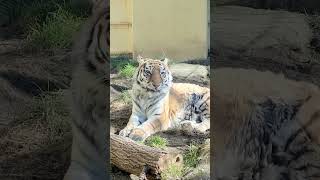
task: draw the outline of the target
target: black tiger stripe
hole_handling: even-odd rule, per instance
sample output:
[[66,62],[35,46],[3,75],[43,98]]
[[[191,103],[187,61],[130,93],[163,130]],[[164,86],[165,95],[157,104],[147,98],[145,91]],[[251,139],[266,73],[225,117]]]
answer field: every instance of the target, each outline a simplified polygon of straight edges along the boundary
[[205,107],[203,109],[203,105],[207,106],[207,103],[205,102],[201,104],[199,108],[201,112],[205,112],[204,111],[208,109]]
[[[207,105],[207,101],[211,98],[209,97],[201,103],[199,107],[200,110],[204,110],[207,108],[202,109],[202,107],[204,104]],[[202,111],[202,112],[203,112],[204,111]]]
[[304,148],[299,151],[294,153],[293,157],[289,160],[289,164],[290,163],[297,160],[301,157],[309,153],[314,153],[314,151],[310,149],[306,149]]
[[[88,40],[87,41],[86,48],[86,52],[88,52],[88,50],[90,47],[93,41],[95,30],[97,25],[101,19],[101,17],[105,15],[109,16],[109,11],[104,11],[106,12],[101,13],[93,24],[93,25],[90,31],[90,35]],[[109,24],[108,25],[109,27]]]
[[160,96],[154,100],[153,103],[148,106],[146,110],[147,110],[156,104],[164,98],[161,96]]
[[107,61],[101,57],[100,56],[97,50],[95,50],[95,59],[97,59],[99,63],[104,63]]
[[99,24],[98,29],[97,38],[96,36],[97,40],[97,48],[95,50],[95,58],[99,61],[97,62],[104,63],[105,63],[107,59],[103,57],[100,57],[104,55],[103,54],[101,51],[100,44],[100,39],[102,28],[101,24]]
[[101,40],[100,36],[101,38],[102,28],[103,28],[101,24],[99,24],[98,30],[98,34],[97,38],[98,38],[97,42],[98,46],[98,49],[102,57],[102,60],[103,58],[106,62],[108,58],[107,55],[103,52],[106,51],[106,48],[104,51],[101,47]]
[[313,124],[316,119],[316,118],[313,117],[320,116],[320,112],[316,112],[318,113],[313,114],[310,121],[306,124],[304,125],[300,128],[288,138],[287,142],[285,146],[285,150],[287,150],[293,141],[295,140],[298,135],[304,132],[309,137],[307,138],[312,139],[310,134],[307,132],[306,128],[307,128],[311,125]]
[[154,114],[155,111],[159,109],[155,108],[150,112],[150,114]]
[[141,108],[141,107],[139,103],[133,98],[132,97],[132,101],[137,105],[140,110]]
[[157,92],[155,90],[145,87],[141,87],[147,90],[148,92],[152,91],[150,92]]
[[97,67],[96,69],[95,64],[94,66],[90,60],[87,60],[85,65],[87,70],[90,72],[96,72],[97,71]]

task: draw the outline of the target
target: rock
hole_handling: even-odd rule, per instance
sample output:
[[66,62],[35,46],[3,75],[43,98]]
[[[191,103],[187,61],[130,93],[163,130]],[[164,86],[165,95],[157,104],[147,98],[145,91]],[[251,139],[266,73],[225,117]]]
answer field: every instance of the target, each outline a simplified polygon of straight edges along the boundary
[[111,74],[110,76],[111,80],[110,83],[111,87],[113,87],[116,91],[120,92],[131,89],[132,87],[132,78],[126,78],[122,77],[117,74]]
[[209,72],[207,66],[198,65],[192,64],[180,63],[176,63],[178,64],[174,64],[169,67],[172,73],[174,82],[185,82],[198,84],[203,85],[208,85],[209,81]]
[[118,98],[120,94],[120,92],[116,90],[111,86],[110,87],[110,102],[112,102]]

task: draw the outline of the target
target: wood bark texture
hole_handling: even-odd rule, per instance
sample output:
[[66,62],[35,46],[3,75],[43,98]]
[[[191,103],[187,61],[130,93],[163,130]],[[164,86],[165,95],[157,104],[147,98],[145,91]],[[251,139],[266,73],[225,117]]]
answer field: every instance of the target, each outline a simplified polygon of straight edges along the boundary
[[166,169],[170,164],[182,165],[183,161],[183,156],[177,152],[170,152],[147,146],[136,142],[128,138],[119,136],[120,135],[111,134],[110,136],[111,152],[110,150],[111,156],[111,163],[120,169],[129,173],[139,176],[143,173],[147,175],[148,178],[152,179],[160,177],[162,171]]

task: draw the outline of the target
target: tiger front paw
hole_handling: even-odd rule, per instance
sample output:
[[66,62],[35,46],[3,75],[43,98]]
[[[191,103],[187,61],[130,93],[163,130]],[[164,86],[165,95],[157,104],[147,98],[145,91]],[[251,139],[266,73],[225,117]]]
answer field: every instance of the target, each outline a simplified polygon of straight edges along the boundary
[[190,121],[186,121],[179,124],[181,125],[181,129],[183,133],[189,135],[193,136],[202,135],[206,135],[210,133],[210,127],[209,130],[206,126],[202,125],[196,124]]
[[125,137],[129,136],[130,132],[131,134],[132,129],[130,129],[126,127],[127,128],[122,129],[119,133],[119,135]]
[[134,128],[129,135],[129,138],[135,141],[144,141],[148,136],[147,134],[143,129],[139,128]]
[[189,121],[185,121],[181,123],[181,128],[183,132],[192,132],[194,128],[193,127],[192,123]]

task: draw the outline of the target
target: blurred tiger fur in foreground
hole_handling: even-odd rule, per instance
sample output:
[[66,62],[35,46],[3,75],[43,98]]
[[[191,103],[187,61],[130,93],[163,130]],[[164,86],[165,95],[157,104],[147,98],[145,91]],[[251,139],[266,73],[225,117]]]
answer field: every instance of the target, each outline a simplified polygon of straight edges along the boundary
[[190,135],[207,134],[210,129],[210,89],[193,84],[185,83],[172,83],[172,75],[168,66],[168,59],[165,58],[161,60],[138,57],[139,67],[138,67],[134,76],[134,79],[132,91],[132,101],[133,103],[131,116],[127,125],[119,134],[122,136],[128,136],[132,139],[138,141],[143,141],[149,136],[157,132],[166,130],[170,128],[175,128],[183,130],[186,133]]
[[252,70],[222,68],[220,69],[215,69],[214,84],[214,93],[212,131],[214,152],[213,157],[214,157],[212,169],[214,175],[212,178],[217,180],[320,180],[320,92],[318,87],[312,84],[304,82],[299,82],[287,79],[282,75],[277,75],[270,72],[260,72]]
[[109,179],[107,173],[107,158],[108,149],[106,143],[107,131],[107,117],[106,113],[107,105],[107,99],[109,95],[109,52],[109,13],[108,0],[93,0],[92,16],[88,20],[75,40],[72,55],[73,72],[71,86],[72,97],[71,108],[73,117],[71,122],[73,137],[71,158],[71,162],[68,170],[63,180],[104,180]]

